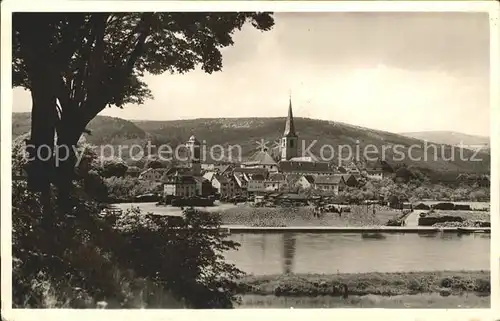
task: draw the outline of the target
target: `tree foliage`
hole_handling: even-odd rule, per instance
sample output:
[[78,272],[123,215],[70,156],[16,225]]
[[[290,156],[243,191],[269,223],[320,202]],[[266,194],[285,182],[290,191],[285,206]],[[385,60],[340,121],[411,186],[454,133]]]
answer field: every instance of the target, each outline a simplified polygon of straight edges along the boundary
[[151,193],[161,193],[163,187],[161,183],[129,177],[111,177],[104,180],[106,187],[107,185],[108,194],[109,198],[113,200],[129,200],[133,199],[138,196]]
[[106,158],[102,157],[96,160],[96,166],[99,170],[101,176],[105,178],[114,177],[121,177],[125,176],[126,172],[127,172],[128,168],[127,164],[121,159],[116,157],[112,158]]
[[[67,104],[82,108],[82,112],[91,119],[107,105],[115,105],[121,107],[128,103],[140,103],[151,96],[146,84],[139,79],[146,73],[159,74],[166,72],[184,73],[194,69],[198,65],[206,72],[211,73],[222,69],[222,55],[219,49],[233,45],[232,35],[235,30],[241,29],[245,22],[250,21],[253,26],[261,30],[269,30],[273,25],[273,20],[268,13],[217,13],[194,12],[184,13],[16,13],[13,19],[13,85],[32,89],[30,62],[38,52],[54,54],[51,59],[43,62],[53,72],[47,77],[54,78],[56,96],[62,106],[64,112]],[[33,39],[38,36],[39,41],[29,44],[24,40]],[[90,106],[88,100],[98,101],[97,105]],[[40,37],[50,41],[42,43]]]
[[[130,103],[140,104],[152,96],[142,77],[147,73],[160,74],[165,72],[184,73],[199,67],[208,74],[222,69],[222,48],[233,45],[232,34],[248,21],[259,30],[269,30],[275,24],[269,13],[232,12],[214,13],[199,12],[185,13],[168,12],[160,13],[14,13],[13,18],[13,84],[30,90],[33,102],[32,115],[32,140],[35,146],[54,145],[54,133],[57,132],[57,144],[73,146],[84,131],[88,122],[107,106],[122,107]],[[60,167],[54,167],[52,162],[41,162],[38,158],[29,174],[29,184],[33,190],[48,192],[50,181],[56,183],[62,193],[70,188],[75,158],[70,149],[70,157]]]
[[[72,213],[61,213],[68,218],[57,222],[57,228],[51,231],[45,230],[42,220],[39,196],[27,190],[25,182],[14,182],[13,190],[13,307],[28,308],[95,308],[98,301],[104,300],[110,303],[110,307],[121,308],[145,307],[162,308],[184,307],[193,308],[231,308],[238,300],[236,296],[237,288],[236,281],[243,273],[232,265],[225,262],[221,252],[235,248],[238,244],[225,239],[225,234],[220,229],[220,219],[218,215],[187,210],[182,217],[160,217],[143,213],[134,208],[120,215],[99,215],[102,208],[95,202],[80,198],[77,194]],[[54,199],[53,207],[60,211]]]

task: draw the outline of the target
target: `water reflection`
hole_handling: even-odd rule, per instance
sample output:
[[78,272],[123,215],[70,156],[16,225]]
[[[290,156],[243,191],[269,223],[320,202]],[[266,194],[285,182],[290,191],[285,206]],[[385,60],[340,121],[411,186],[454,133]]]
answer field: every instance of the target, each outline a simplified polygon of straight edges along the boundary
[[437,238],[441,233],[434,231],[421,231],[423,232],[418,232],[418,236],[424,238]]
[[446,240],[446,241],[450,240],[454,241],[453,240],[461,239],[463,235],[464,234],[458,233],[440,233],[440,239],[442,240]]
[[353,273],[377,271],[382,272],[449,270],[457,269],[472,270],[487,270],[491,267],[489,262],[490,240],[489,234],[464,234],[459,236],[455,233],[414,233],[400,234],[383,233],[383,237],[367,238],[358,233],[314,234],[301,233],[287,234],[234,234],[229,237],[243,244],[238,251],[232,251],[226,254],[226,259],[246,272],[259,275],[268,274],[297,273]]
[[294,263],[295,249],[296,240],[293,234],[291,233],[284,233],[282,237],[283,237],[283,274],[287,274],[292,273]]

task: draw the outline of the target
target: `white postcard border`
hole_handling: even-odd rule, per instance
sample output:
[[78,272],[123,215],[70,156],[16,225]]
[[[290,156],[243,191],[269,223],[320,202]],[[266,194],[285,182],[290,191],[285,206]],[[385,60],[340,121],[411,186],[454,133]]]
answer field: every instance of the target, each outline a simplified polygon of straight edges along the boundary
[[[499,269],[500,247],[494,245],[500,244],[500,179],[499,175],[500,167],[500,100],[498,90],[500,85],[499,46],[499,7],[497,1],[324,1],[32,1],[8,0],[2,2],[1,19],[1,72],[1,148],[1,241],[1,263],[2,317],[8,321],[45,319],[54,320],[106,320],[114,318],[169,320],[193,320],[215,318],[220,321],[237,318],[241,321],[252,320],[259,318],[282,318],[291,321],[309,319],[329,319],[333,317],[381,319],[386,320],[488,320],[499,319],[500,287]],[[490,116],[491,142],[491,221],[492,225],[491,248],[491,280],[492,284],[491,309],[464,310],[424,309],[415,310],[411,309],[400,310],[380,309],[285,309],[219,310],[78,310],[50,309],[44,310],[12,309],[11,215],[11,152],[12,138],[11,127],[12,121],[11,56],[11,14],[15,11],[58,11],[62,12],[79,11],[267,11],[277,12],[360,11],[366,12],[380,11],[425,11],[444,12],[451,11],[470,12],[490,12],[490,34],[490,78],[491,112]]]

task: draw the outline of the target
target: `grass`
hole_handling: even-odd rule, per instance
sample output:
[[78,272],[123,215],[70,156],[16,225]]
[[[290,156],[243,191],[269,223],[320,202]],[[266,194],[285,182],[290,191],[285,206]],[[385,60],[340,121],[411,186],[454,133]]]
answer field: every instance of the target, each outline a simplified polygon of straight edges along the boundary
[[437,308],[441,309],[458,308],[490,308],[490,297],[479,296],[472,294],[467,294],[459,296],[454,295],[445,297],[435,293],[430,294],[408,295],[401,295],[386,297],[377,295],[355,296],[345,299],[337,297],[326,296],[310,297],[279,297],[268,295],[243,295],[241,303],[237,308],[340,308]]
[[257,208],[246,205],[241,205],[237,207],[225,210],[220,212],[222,219],[222,224],[226,225],[263,226],[271,227],[300,226],[328,226],[341,227],[364,226],[381,226],[386,224],[388,220],[395,217],[401,213],[400,211],[391,210],[383,207],[377,207],[375,216],[373,214],[372,207],[360,206],[351,206],[351,212],[345,212],[341,215],[334,213],[325,213],[320,217],[314,217],[312,207],[306,207],[282,208],[279,207],[269,208]]
[[473,293],[490,296],[490,271],[438,271],[436,272],[379,273],[339,274],[328,275],[310,274],[263,276],[246,276],[240,281],[243,287],[242,294],[263,295],[272,295],[294,297],[341,296],[344,292],[344,285],[347,286],[347,295],[352,296],[364,296],[369,295],[390,296],[424,294],[436,293],[444,296],[453,295],[460,295],[466,293]]

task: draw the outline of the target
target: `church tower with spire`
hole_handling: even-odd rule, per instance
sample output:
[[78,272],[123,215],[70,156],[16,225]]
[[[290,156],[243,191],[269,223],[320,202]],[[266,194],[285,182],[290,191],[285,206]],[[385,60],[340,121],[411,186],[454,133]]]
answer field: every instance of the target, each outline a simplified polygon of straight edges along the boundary
[[298,151],[298,136],[296,135],[293,116],[292,107],[291,96],[290,94],[289,101],[288,116],[287,116],[284,133],[281,143],[281,160],[289,160],[292,158],[297,157]]

